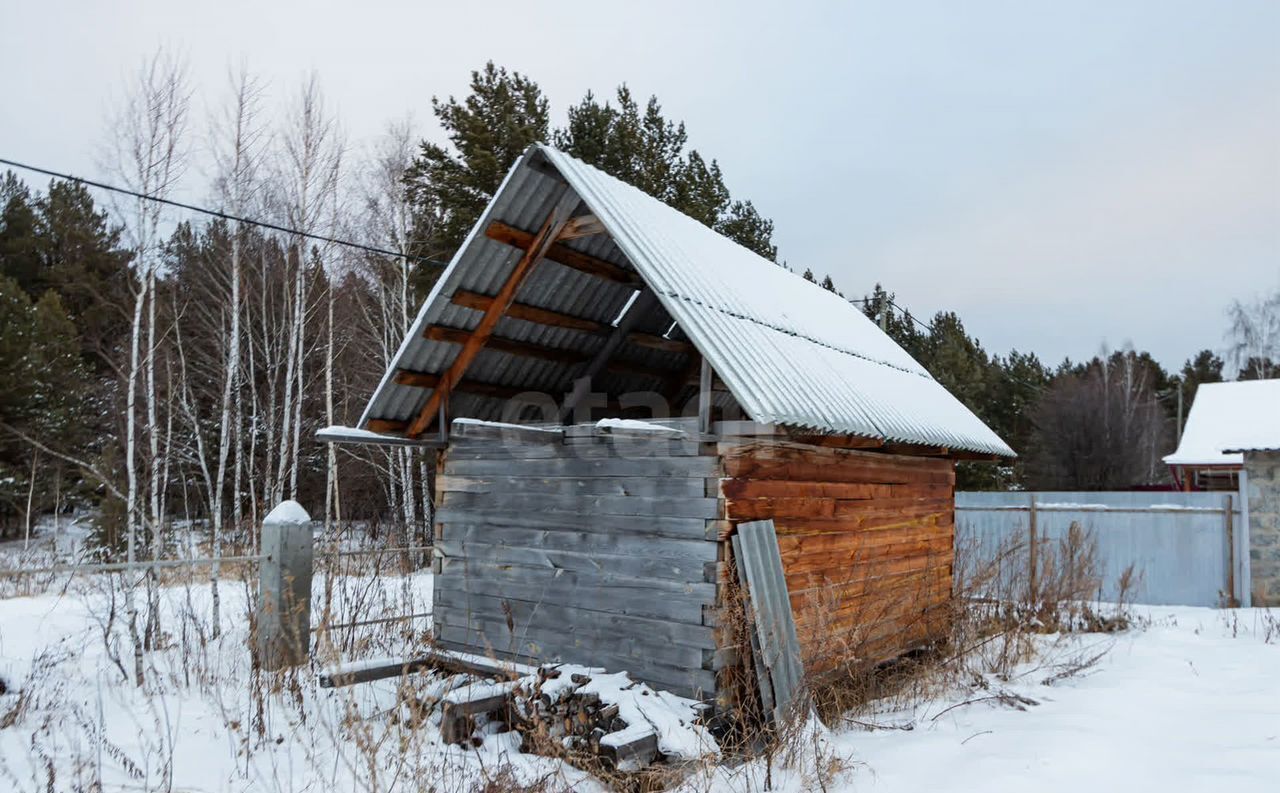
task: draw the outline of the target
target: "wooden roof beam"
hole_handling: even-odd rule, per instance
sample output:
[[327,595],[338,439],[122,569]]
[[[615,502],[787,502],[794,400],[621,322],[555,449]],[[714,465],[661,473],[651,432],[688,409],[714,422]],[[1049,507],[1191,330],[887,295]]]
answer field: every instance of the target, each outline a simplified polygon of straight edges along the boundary
[[[547,326],[598,334],[613,330],[610,326],[600,322],[526,304],[513,302],[504,316]],[[639,346],[660,351],[684,354],[692,352],[694,348],[690,342],[642,332],[632,332],[627,335],[628,341]],[[494,298],[475,292],[460,290],[450,298],[453,304],[479,311],[487,311]]]
[[[547,326],[563,328],[591,333],[600,333],[607,327],[602,323],[551,310],[520,303],[513,302],[507,310],[505,316]],[[461,290],[454,294],[451,300],[454,304],[475,310],[486,311],[492,303],[493,297],[473,292]]]
[[[469,380],[463,380],[453,385],[453,390],[463,393],[502,399],[511,399],[521,394],[529,393],[530,389],[499,385]],[[440,381],[440,375],[411,371],[402,369],[397,372],[394,381],[399,385],[422,388],[438,388]],[[408,426],[408,422],[385,422],[381,420],[370,420],[369,429],[376,432],[403,432]],[[381,430],[373,428],[374,422],[378,422],[387,428]]]
[[[496,336],[491,336],[486,345],[487,349],[518,356],[535,358],[572,365],[588,361],[591,356],[586,353],[559,348],[546,347]],[[664,380],[672,375],[668,370],[650,367],[619,360],[611,359],[604,368],[616,373],[652,377]],[[471,332],[465,330],[440,326],[429,326],[423,334],[426,339],[464,345],[470,340]]]
[[605,232],[604,224],[594,215],[589,214],[572,218],[567,222],[558,239],[567,240],[596,235]]
[[440,412],[453,385],[460,382],[471,364],[492,335],[500,318],[514,300],[515,294],[533,268],[549,251],[580,199],[572,190],[566,188],[535,236],[529,240],[523,255],[512,269],[506,280],[482,316],[478,325],[444,374],[438,386],[432,390],[426,402],[406,431],[406,436],[416,438],[425,432]]
[[[562,265],[599,278],[630,285],[636,285],[642,282],[638,274],[612,263],[557,243],[550,246],[545,253],[545,258]],[[513,227],[500,221],[495,221],[486,228],[486,236],[490,239],[527,251],[535,239],[535,235]]]
[[875,449],[882,448],[887,444],[883,439],[845,435],[803,434],[792,434],[789,439],[799,443],[829,448],[858,449]]
[[880,448],[887,453],[901,455],[931,457],[958,457],[949,447],[941,446],[932,446],[895,442],[893,443],[886,443]]
[[[523,357],[528,357],[568,364],[580,363],[587,359],[587,355],[575,351],[536,345],[495,336],[490,336],[485,346],[489,349]],[[427,339],[457,344],[465,346],[472,341],[474,333],[468,331],[440,326],[429,326],[424,334]]]

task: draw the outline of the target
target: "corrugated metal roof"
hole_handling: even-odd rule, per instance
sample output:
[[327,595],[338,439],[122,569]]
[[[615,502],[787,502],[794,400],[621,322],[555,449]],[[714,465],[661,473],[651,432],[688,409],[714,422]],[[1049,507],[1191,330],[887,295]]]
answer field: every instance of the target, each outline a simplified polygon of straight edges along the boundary
[[1177,451],[1163,458],[1168,465],[1243,465],[1243,451],[1280,450],[1280,379],[1201,384],[1198,388]]
[[[479,313],[450,304],[449,297],[459,290],[496,294],[521,252],[486,238],[483,230],[498,219],[525,230],[537,229],[563,190],[558,174],[602,222],[608,234],[574,240],[570,246],[635,271],[658,296],[669,317],[647,318],[646,331],[661,334],[672,319],[707,359],[747,415],[757,422],[1011,456],[1010,448],[852,304],[774,264],[633,187],[552,148],[535,145],[522,156],[443,275],[362,418],[409,419],[429,392],[392,383],[394,368],[437,373],[447,368],[458,347],[421,338],[428,324],[473,327]],[[634,289],[544,262],[535,269],[517,295],[518,301],[608,322],[626,303]],[[581,369],[485,351],[468,371],[468,378],[553,393],[564,392]],[[499,328],[500,335],[589,353],[603,344],[599,336],[507,319]],[[625,345],[620,354],[628,360],[680,372],[686,356]],[[451,398],[451,415],[498,418],[496,400],[458,395]],[[654,389],[652,377],[610,374],[602,384],[612,393]]]

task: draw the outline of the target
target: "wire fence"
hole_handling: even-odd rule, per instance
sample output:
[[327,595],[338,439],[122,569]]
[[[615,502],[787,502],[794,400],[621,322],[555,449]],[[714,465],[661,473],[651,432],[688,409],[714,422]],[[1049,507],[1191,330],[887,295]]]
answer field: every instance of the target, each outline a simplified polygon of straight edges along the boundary
[[[39,575],[75,575],[120,572],[136,572],[158,569],[239,564],[251,564],[259,562],[265,557],[261,554],[183,559],[169,559],[106,563],[49,565],[40,567],[0,569],[0,579]],[[431,551],[432,545],[346,550],[338,551],[320,550],[315,553],[316,561],[323,561],[342,558],[376,556]]]

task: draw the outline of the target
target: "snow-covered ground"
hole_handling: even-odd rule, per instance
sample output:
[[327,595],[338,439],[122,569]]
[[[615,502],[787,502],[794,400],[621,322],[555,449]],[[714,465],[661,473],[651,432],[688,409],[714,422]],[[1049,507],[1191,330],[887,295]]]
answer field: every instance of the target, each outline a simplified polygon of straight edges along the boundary
[[[977,687],[903,710],[884,710],[858,719],[886,727],[869,731],[851,724],[834,732],[819,730],[816,750],[794,770],[773,769],[774,790],[799,792],[816,789],[813,754],[844,768],[828,791],[958,791],[1064,793],[1116,791],[1280,791],[1280,614],[1257,609],[1222,611],[1202,608],[1142,607],[1135,609],[1145,626],[1114,636],[1092,634],[1043,638],[1044,655],[1009,681],[985,680],[988,689]],[[734,770],[717,769],[712,791],[763,790],[764,765],[755,763]],[[1056,662],[1110,649],[1091,669],[1055,682]],[[1018,700],[993,698],[1005,692],[1039,703],[1011,705]],[[688,790],[708,790],[703,779]]]
[[[147,654],[148,682],[142,689],[124,679],[131,662],[119,623],[113,626],[117,665],[103,640],[111,593],[87,579],[66,591],[0,600],[0,676],[8,692],[0,694],[0,790],[73,790],[101,777],[107,790],[163,790],[202,791],[467,790],[509,768],[522,783],[548,779],[547,790],[597,790],[601,784],[555,760],[519,754],[514,735],[492,733],[478,750],[443,746],[433,719],[417,725],[390,682],[333,690],[318,689],[319,662],[273,692],[252,675],[246,643],[246,585],[239,582],[223,585],[224,635],[214,640],[207,631],[208,585],[164,589],[165,648]],[[809,791],[828,778],[827,791],[1026,791],[1193,790],[1275,791],[1280,783],[1280,626],[1267,611],[1152,607],[1137,610],[1144,625],[1124,634],[1041,638],[1044,654],[1007,681],[995,680],[910,706],[859,714],[858,722],[884,725],[872,731],[852,722],[815,730],[796,758],[776,757],[770,773],[774,790]],[[348,578],[334,582],[338,615],[430,610],[430,575]],[[421,621],[411,626],[378,626],[339,637],[342,646],[328,662],[411,653],[426,627]],[[763,791],[767,766],[753,762],[696,767],[681,788],[686,791]],[[1060,680],[1061,661],[1109,650],[1093,667]],[[425,695],[440,682],[415,675],[412,694]],[[317,578],[317,612],[325,583]]]

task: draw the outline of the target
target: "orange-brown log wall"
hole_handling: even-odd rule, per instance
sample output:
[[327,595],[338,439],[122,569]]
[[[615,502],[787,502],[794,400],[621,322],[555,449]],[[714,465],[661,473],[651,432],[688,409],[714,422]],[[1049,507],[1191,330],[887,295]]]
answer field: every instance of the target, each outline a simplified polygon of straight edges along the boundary
[[954,463],[948,460],[791,445],[758,443],[722,447],[725,480],[721,484],[728,519],[735,522],[773,518],[807,669],[821,669],[852,661],[879,662],[920,646],[946,629],[945,614],[951,591],[954,525]]

